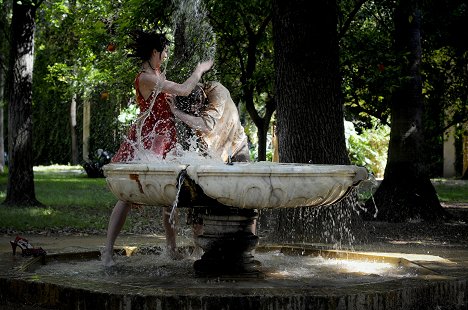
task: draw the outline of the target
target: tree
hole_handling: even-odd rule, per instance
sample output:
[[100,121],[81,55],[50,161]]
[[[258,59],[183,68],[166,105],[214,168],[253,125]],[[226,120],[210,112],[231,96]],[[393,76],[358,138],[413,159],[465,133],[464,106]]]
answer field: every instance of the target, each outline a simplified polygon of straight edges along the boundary
[[[216,65],[222,73],[223,82],[230,90],[233,97],[244,103],[249,116],[256,128],[258,144],[258,161],[266,160],[267,134],[273,114],[276,108],[276,103],[273,93],[273,57],[271,35],[271,14],[270,1],[256,1],[244,0],[242,1],[207,1],[210,11],[209,18],[217,37],[218,58]],[[247,132],[249,127],[245,126]]]
[[5,94],[6,78],[8,70],[8,55],[9,29],[8,16],[11,8],[10,1],[0,1],[1,6],[0,19],[0,172],[4,172],[5,161],[4,150],[4,116]]
[[[34,70],[33,95],[33,114],[35,138],[33,142],[34,156],[34,164],[66,163],[74,163],[86,161],[93,158],[99,148],[112,152],[116,150],[121,141],[121,134],[126,133],[125,127],[118,120],[119,112],[126,107],[133,97],[133,80],[138,69],[128,56],[128,52],[125,48],[130,30],[141,26],[129,24],[131,19],[146,20],[129,8],[130,2],[87,1],[61,1],[45,2],[38,11],[37,20],[36,53]],[[83,123],[87,121],[89,132],[83,131]],[[80,144],[79,136],[83,136],[83,145]],[[63,37],[68,37],[64,43]]]
[[[337,31],[337,12],[336,1],[318,1],[311,7],[305,0],[285,1],[273,1],[273,25],[276,75],[275,80],[275,92],[277,100],[277,114],[280,162],[293,163],[338,164],[349,164],[345,143],[343,105],[341,93]],[[309,240],[315,237],[326,224],[315,218],[318,214],[318,209],[300,207],[302,208],[280,210],[275,229],[278,233],[276,239],[283,240]],[[345,219],[354,220],[350,200],[346,199],[327,209],[322,209],[320,219],[331,217],[338,224],[329,231],[328,241],[340,241],[345,242],[343,233]]]
[[428,165],[430,176],[441,176],[443,169],[443,142],[445,137],[444,133],[449,127],[454,128],[457,153],[455,168],[459,175],[463,175],[463,134],[466,138],[468,133],[463,128],[463,123],[468,124],[468,90],[466,86],[468,81],[468,33],[458,31],[468,27],[468,13],[466,1],[462,0],[439,1],[423,2],[423,16],[422,25],[424,37],[422,71],[424,83],[424,92],[425,102],[424,121],[426,134],[424,154],[428,154]]
[[[395,51],[399,58],[401,64],[399,81],[391,99],[391,130],[388,155],[388,160],[383,180],[374,196],[375,204],[378,210],[375,219],[395,222],[406,221],[413,219],[433,220],[438,219],[445,214],[440,204],[435,190],[427,174],[423,157],[424,129],[422,121],[423,112],[422,82],[420,69],[421,59],[421,10],[418,0],[402,0],[397,3],[394,15],[395,35],[394,34]],[[369,210],[373,210],[374,206],[371,199],[365,204]]]
[[314,8],[306,9],[301,5],[303,1],[285,2],[274,1],[274,42],[276,75],[275,84],[275,92],[277,100],[277,124],[279,143],[280,162],[344,164],[349,163],[346,148],[344,134],[343,109],[341,93],[341,84],[338,59],[338,45],[336,27],[336,6],[334,1],[326,1],[322,4],[316,4]]
[[354,3],[355,1],[343,1],[341,10],[354,12],[354,15],[342,13],[340,27],[340,51],[341,69],[343,76],[343,89],[345,101],[345,115],[347,120],[353,122],[357,129],[373,127],[373,118],[377,118],[381,124],[389,124],[389,95],[393,85],[387,81],[393,77],[395,69],[399,64],[395,62],[394,57],[388,47],[393,42],[389,31],[392,27],[391,13],[393,9],[387,2],[381,2],[367,1],[363,4],[360,0],[352,9],[344,6],[348,2]]
[[[421,25],[423,34],[421,68],[423,83],[424,104],[423,109],[423,121],[425,132],[424,146],[425,164],[430,177],[442,176],[443,160],[442,144],[444,130],[449,126],[462,124],[468,117],[467,87],[466,60],[467,33],[458,33],[457,29],[466,29],[468,19],[465,0],[445,0],[443,1],[423,1],[421,7],[424,18]],[[395,49],[387,48],[393,45],[394,39],[393,31],[394,27],[393,13],[395,8],[396,1],[366,1],[351,23],[346,21],[350,15],[345,12],[355,12],[349,7],[360,1],[344,1],[339,4],[342,8],[341,29],[349,25],[348,31],[340,38],[340,54],[343,77],[343,88],[345,96],[345,111],[346,119],[353,122],[358,132],[368,129],[372,125],[371,116],[378,118],[381,124],[390,124],[390,113],[391,99],[401,73],[401,58],[396,55]]]
[[11,25],[11,47],[10,54],[11,60],[10,68],[11,80],[9,106],[8,133],[9,168],[7,191],[5,205],[38,206],[42,204],[36,199],[34,185],[32,151],[32,84],[34,41],[35,19],[36,11],[41,1],[13,1],[13,15]]

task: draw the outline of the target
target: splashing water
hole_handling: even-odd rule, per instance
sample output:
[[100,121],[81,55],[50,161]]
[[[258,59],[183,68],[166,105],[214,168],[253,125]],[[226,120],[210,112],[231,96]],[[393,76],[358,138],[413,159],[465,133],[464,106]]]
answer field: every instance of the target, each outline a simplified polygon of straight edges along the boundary
[[[360,200],[366,200],[371,199],[373,203],[375,210],[373,217],[376,218],[378,214],[378,209],[373,196],[375,192],[379,185],[379,183],[373,174],[369,174],[368,179],[363,181],[359,184],[357,188],[353,189],[356,193],[356,197],[360,197]],[[360,201],[355,204],[355,210],[358,214],[362,211],[366,212],[370,212],[370,210],[362,206]]]
[[368,233],[359,214],[359,202],[355,187],[343,200],[335,204],[310,208],[311,207],[303,207],[286,210],[261,210],[259,225],[259,230],[265,231],[265,237],[268,241],[298,244],[299,243],[322,243],[329,244],[335,249],[353,249],[355,244],[367,239]]
[[208,20],[207,12],[203,4],[200,0],[173,0],[174,7],[176,8],[172,18],[174,33],[174,56],[172,59],[173,62],[168,65],[172,80],[181,82],[187,78],[198,63],[210,59],[215,59],[216,51],[216,36]]
[[[188,256],[181,260],[175,261],[165,254],[162,248],[156,248],[150,251],[141,248],[134,254],[130,256],[116,256],[116,265],[111,268],[104,268],[99,260],[84,260],[52,261],[35,269],[35,274],[40,275],[57,276],[63,278],[71,278],[74,283],[78,283],[82,280],[104,283],[131,285],[137,287],[156,287],[161,284],[164,288],[186,288],[205,286],[215,288],[226,285],[230,288],[234,288],[243,281],[236,283],[217,280],[195,277],[192,270],[192,265],[196,257]],[[270,287],[290,285],[303,288],[311,286],[333,286],[347,284],[362,284],[377,283],[391,280],[416,277],[419,273],[418,269],[383,262],[368,260],[353,260],[330,258],[325,258],[321,256],[311,256],[289,255],[276,251],[270,251],[255,254],[266,277],[256,284]],[[247,283],[254,284],[251,278]]]
[[185,169],[179,173],[179,175],[177,183],[177,188],[178,188],[175,199],[173,203],[172,208],[169,219],[169,222],[174,228],[176,224],[175,217],[175,213],[178,203],[179,197],[183,182],[187,174]]
[[[216,51],[216,39],[214,31],[208,21],[207,12],[200,0],[173,0],[173,4],[176,9],[173,15],[173,30],[175,42],[174,56],[168,59],[159,77],[161,81],[156,84],[154,97],[146,111],[140,114],[134,122],[136,129],[136,142],[124,137],[134,150],[134,157],[131,161],[144,162],[164,162],[162,155],[157,155],[152,152],[145,149],[143,142],[147,139],[151,140],[155,138],[153,129],[147,136],[142,135],[143,125],[153,109],[157,96],[162,90],[162,81],[168,76],[170,80],[181,83],[186,80],[198,63],[210,59],[215,59]],[[192,156],[188,153],[192,153],[196,150],[200,151],[200,146],[196,143],[190,142],[191,146],[188,151],[184,151],[180,144],[176,145],[176,150],[165,159],[174,162],[174,158],[182,156],[186,159]],[[179,136],[186,140],[190,138],[184,135],[179,131]],[[155,127],[159,126],[164,120],[155,123]],[[203,158],[202,156],[194,156],[199,160]]]

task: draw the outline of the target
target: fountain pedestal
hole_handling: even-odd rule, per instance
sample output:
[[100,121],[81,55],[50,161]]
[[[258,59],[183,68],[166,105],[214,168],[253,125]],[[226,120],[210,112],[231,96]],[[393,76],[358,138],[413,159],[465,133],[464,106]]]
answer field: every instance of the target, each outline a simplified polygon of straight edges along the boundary
[[258,277],[260,273],[256,270],[257,265],[252,252],[258,244],[258,236],[255,235],[255,223],[258,215],[255,209],[246,209],[232,208],[221,205],[216,207],[204,208],[199,208],[195,207],[196,212],[203,218],[203,234],[196,237],[194,242],[205,251],[200,260],[194,262],[194,268],[197,275],[202,276],[227,276]]

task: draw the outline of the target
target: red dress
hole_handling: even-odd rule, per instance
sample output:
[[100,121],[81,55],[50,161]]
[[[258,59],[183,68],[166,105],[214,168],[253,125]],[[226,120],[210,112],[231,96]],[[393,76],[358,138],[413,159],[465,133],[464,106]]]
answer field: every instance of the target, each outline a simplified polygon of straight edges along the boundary
[[[151,152],[164,158],[169,151],[175,147],[177,141],[175,120],[174,116],[166,99],[166,93],[158,93],[152,108],[151,105],[156,94],[154,90],[146,101],[141,94],[139,88],[139,82],[140,72],[135,79],[136,98],[140,111],[139,117],[131,127],[127,136],[117,152],[112,158],[111,162],[127,162],[135,159],[135,151],[151,150]],[[137,135],[140,130],[142,135]]]

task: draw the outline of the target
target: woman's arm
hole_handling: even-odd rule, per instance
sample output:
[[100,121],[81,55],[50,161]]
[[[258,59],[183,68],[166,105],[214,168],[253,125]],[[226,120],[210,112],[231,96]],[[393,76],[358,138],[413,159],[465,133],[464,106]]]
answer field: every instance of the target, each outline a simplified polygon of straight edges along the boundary
[[178,109],[175,105],[175,96],[171,96],[169,97],[168,98],[168,102],[173,113],[173,114],[183,122],[192,128],[201,131],[202,133],[206,133],[210,131],[211,131],[212,128],[208,127],[203,118],[201,117],[194,116],[186,113]]
[[180,84],[168,80],[164,80],[162,86],[162,92],[183,96],[188,96],[195,87],[198,82],[203,74],[211,68],[213,64],[213,60],[209,60],[198,64],[196,68],[192,74],[184,83]]
[[139,82],[140,88],[140,92],[145,99],[146,99],[150,96],[151,92],[156,91],[156,93],[162,92],[170,94],[185,96],[189,95],[192,90],[193,90],[203,74],[210,69],[213,64],[213,60],[209,60],[198,64],[196,68],[192,74],[184,83],[180,84],[176,83],[172,81],[166,80],[164,74],[141,74]]

